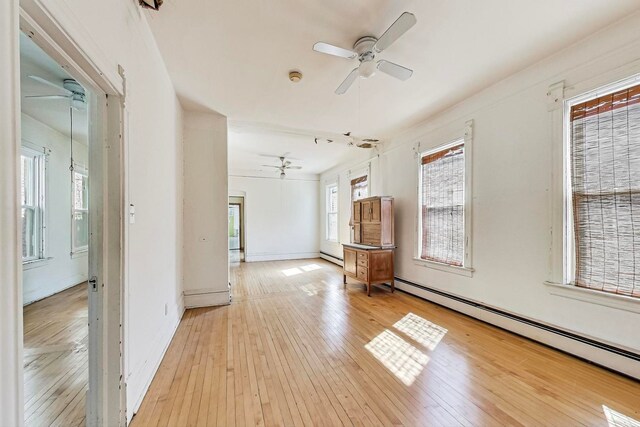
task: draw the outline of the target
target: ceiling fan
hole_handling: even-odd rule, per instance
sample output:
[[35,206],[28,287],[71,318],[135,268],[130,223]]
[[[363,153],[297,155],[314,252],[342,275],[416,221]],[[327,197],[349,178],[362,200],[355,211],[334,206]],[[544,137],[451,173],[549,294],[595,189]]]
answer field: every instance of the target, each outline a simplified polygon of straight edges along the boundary
[[84,88],[74,79],[64,79],[61,86],[60,85],[38,76],[30,75],[28,77],[40,83],[54,88],[61,92],[61,94],[24,96],[25,98],[49,100],[50,99],[68,99],[72,108],[78,110],[86,108],[86,97]]
[[367,149],[376,147],[382,143],[379,139],[371,138],[360,138],[352,136],[350,132],[345,132],[342,137],[336,138],[320,138],[316,137],[314,140],[316,145],[318,142],[331,143],[337,140],[345,143],[349,146],[354,147],[363,148]]
[[275,168],[279,170],[281,179],[284,179],[286,175],[285,170],[291,169],[292,170],[298,169],[298,170],[303,168],[299,166],[293,166],[289,160],[286,160],[285,156],[280,156],[278,157],[281,162],[281,166],[271,165],[263,165],[261,166],[266,167]]
[[360,62],[359,66],[352,70],[346,78],[335,91],[336,94],[344,94],[354,82],[357,77],[368,78],[374,75],[377,70],[404,81],[411,77],[413,70],[385,60],[374,61],[377,54],[385,50],[407,31],[417,23],[416,17],[412,13],[404,12],[400,16],[384,33],[379,39],[372,36],[366,36],[357,40],[353,46],[353,50],[343,48],[322,42],[317,42],[313,47],[314,51],[348,59],[353,59],[357,58]]

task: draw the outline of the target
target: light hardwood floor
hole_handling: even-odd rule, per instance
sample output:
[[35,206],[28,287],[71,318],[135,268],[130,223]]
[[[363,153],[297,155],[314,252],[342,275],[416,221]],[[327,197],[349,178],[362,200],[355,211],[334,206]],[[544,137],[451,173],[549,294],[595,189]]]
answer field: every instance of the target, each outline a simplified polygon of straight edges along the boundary
[[84,425],[85,417],[85,401],[88,374],[87,355],[88,327],[87,287],[85,283],[24,307],[24,368],[25,424],[29,426],[75,426]]
[[634,426],[633,419],[640,419],[640,383],[462,315],[397,291],[395,295],[375,286],[369,299],[360,284],[351,283],[343,290],[341,269],[320,259],[282,262],[242,263],[232,266],[233,305],[187,311],[132,425],[136,427],[204,425],[233,426],[264,425],[415,425],[468,426],[536,425],[561,426],[587,425]]

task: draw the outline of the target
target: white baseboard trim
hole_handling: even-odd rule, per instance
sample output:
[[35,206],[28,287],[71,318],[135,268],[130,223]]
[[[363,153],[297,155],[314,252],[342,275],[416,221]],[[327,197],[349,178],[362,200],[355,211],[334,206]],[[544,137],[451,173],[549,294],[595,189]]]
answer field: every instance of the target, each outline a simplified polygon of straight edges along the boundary
[[394,282],[396,288],[421,298],[435,303],[501,328],[549,346],[634,378],[640,379],[640,362],[622,354],[581,341],[575,338],[575,334],[568,331],[563,335],[562,330],[550,325],[548,330],[541,326],[546,326],[540,322],[540,326],[532,325],[489,310],[480,305],[476,306],[405,283],[402,279],[398,279]]
[[335,257],[322,253],[320,253],[320,258],[335,264],[339,266],[343,267],[343,261]]
[[[156,351],[149,352],[148,354],[160,354],[151,364],[144,364],[138,371],[139,375],[144,378],[142,386],[134,398],[134,403],[131,408],[127,407],[127,423],[129,423],[133,417],[138,411],[158,369],[166,353],[181,322],[184,312],[183,308],[176,321],[168,331],[168,333],[162,335],[162,339],[157,341]],[[126,381],[126,393],[135,392],[135,387],[131,387],[131,381]]]
[[308,259],[317,258],[321,257],[319,252],[302,252],[300,253],[263,253],[257,254],[245,253],[245,261],[248,262],[274,261],[283,260]]
[[188,290],[184,291],[184,306],[186,309],[202,307],[217,306],[226,305],[230,304],[230,293],[229,289],[218,291],[214,291],[206,289],[198,289],[194,290]]
[[68,285],[52,292],[47,292],[46,294],[37,296],[38,297],[33,297],[34,299],[27,301],[23,301],[23,307],[29,305],[47,298],[74,287],[79,285],[87,281],[89,279],[83,275],[77,275],[71,282],[75,284]]

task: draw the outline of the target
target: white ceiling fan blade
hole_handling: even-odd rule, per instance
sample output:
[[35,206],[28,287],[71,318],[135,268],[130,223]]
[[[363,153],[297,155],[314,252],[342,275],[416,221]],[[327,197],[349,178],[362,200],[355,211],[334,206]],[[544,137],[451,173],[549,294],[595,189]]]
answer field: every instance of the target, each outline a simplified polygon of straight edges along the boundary
[[41,77],[33,75],[29,75],[28,77],[42,84],[55,88],[64,92],[68,95],[72,95],[72,92],[60,85],[54,83]]
[[412,76],[413,71],[412,70],[394,63],[384,60],[378,62],[377,69],[391,76],[404,81],[408,79]]
[[281,166],[269,165],[260,165],[263,167],[269,167],[279,169],[281,168]]
[[381,52],[387,48],[392,44],[407,31],[416,24],[417,20],[414,14],[407,12],[403,12],[400,16],[385,32],[377,41],[373,49],[378,52]]
[[63,95],[35,95],[31,96],[25,96],[25,98],[30,98],[49,99],[69,99],[69,96]]
[[340,85],[336,90],[335,93],[339,95],[346,93],[346,92],[356,79],[358,76],[358,68],[354,68],[346,78]]
[[352,50],[346,49],[326,43],[322,42],[318,42],[313,45],[313,50],[318,52],[323,53],[330,55],[344,58],[348,59],[352,59],[356,58],[358,54]]
[[289,166],[285,168],[287,169],[291,169],[294,170],[292,169],[298,170],[303,168],[300,166]]

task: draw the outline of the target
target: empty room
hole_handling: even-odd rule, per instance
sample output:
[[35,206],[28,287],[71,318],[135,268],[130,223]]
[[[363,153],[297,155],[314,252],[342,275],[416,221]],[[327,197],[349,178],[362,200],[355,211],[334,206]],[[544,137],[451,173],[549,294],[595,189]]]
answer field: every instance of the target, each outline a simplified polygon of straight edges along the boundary
[[640,427],[640,4],[638,0],[324,1],[119,0],[84,2],[68,0],[7,0],[0,3],[0,415],[0,426],[399,426],[577,426]]

